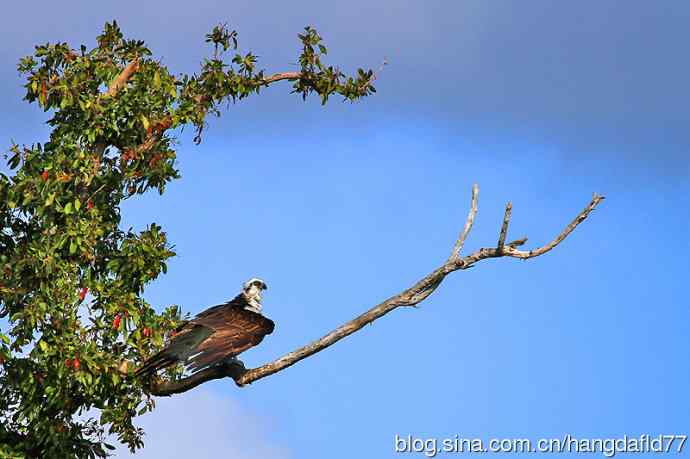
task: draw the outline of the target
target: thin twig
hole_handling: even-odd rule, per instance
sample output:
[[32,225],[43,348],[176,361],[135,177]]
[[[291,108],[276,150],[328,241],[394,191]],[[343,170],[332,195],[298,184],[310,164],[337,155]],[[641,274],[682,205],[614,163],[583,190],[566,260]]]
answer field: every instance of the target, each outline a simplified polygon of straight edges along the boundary
[[521,251],[511,247],[510,249],[506,251],[506,255],[518,258],[526,259],[535,257],[543,254],[551,250],[567,237],[579,224],[587,218],[587,217],[605,197],[594,193],[591,201],[579,215],[555,238],[550,242],[544,246],[530,251]]
[[458,238],[450,256],[448,260],[457,260],[462,249],[465,241],[472,227],[477,211],[477,205],[479,190],[478,184],[474,184],[472,188],[472,195],[470,209],[462,232]]
[[378,77],[378,76],[384,69],[387,64],[388,66],[388,61],[387,57],[384,57],[384,59],[382,63],[379,67],[376,72],[374,72],[370,80],[371,82],[375,81]]
[[500,251],[504,247],[508,229],[512,211],[512,203],[508,202],[505,209],[503,221],[499,236],[497,247]]

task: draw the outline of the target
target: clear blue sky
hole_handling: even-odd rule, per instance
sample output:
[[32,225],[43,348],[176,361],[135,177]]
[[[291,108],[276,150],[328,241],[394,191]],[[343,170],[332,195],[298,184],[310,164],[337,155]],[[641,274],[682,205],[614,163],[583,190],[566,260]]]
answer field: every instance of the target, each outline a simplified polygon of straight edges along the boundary
[[378,80],[378,95],[357,104],[303,102],[279,84],[212,121],[203,144],[197,148],[186,134],[178,150],[183,177],[162,198],[154,194],[126,206],[127,225],[162,224],[178,252],[167,275],[147,289],[148,300],[162,308],[175,302],[192,314],[235,295],[244,279],[257,275],[269,283],[264,310],[277,324],[275,332],[243,359],[252,367],[307,343],[415,281],[445,260],[465,219],[472,182],[481,185],[479,213],[466,250],[495,243],[505,202],[513,200],[512,238],[528,235],[532,244],[544,244],[581,210],[595,191],[608,196],[598,211],[555,251],[531,261],[491,260],[449,278],[420,309],[399,310],[325,351],[248,388],[238,389],[230,380],[212,382],[192,392],[161,401],[157,413],[140,418],[149,433],[142,458],[394,458],[394,435],[544,438],[566,434],[594,437],[648,434],[688,434],[690,319],[687,294],[690,212],[690,123],[687,49],[689,2],[545,1],[296,1],[271,4],[250,1],[122,2],[13,2],[0,17],[1,137],[3,144],[43,141],[46,137],[45,114],[21,101],[21,83],[14,65],[34,44],[55,41],[92,45],[104,22],[116,18],[128,36],[144,39],[173,72],[192,72],[206,51],[202,37],[216,22],[227,22],[240,32],[240,46],[257,54],[268,71],[292,70],[298,53],[297,33],[306,25],[316,26],[329,46],[331,61],[349,69],[390,61]]

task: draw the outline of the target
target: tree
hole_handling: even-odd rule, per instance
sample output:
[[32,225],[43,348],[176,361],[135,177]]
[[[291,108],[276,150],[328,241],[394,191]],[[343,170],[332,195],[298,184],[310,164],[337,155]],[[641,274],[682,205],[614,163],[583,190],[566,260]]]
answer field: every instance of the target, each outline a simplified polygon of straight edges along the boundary
[[333,94],[354,101],[374,93],[375,72],[361,69],[351,78],[322,61],[327,52],[318,33],[308,26],[300,35],[299,71],[268,74],[258,69],[255,55],[238,53],[237,33],[224,26],[215,27],[205,40],[212,46],[212,55],[204,60],[198,74],[176,76],[154,59],[142,41],[125,39],[116,23],[107,23],[94,48],[75,50],[65,43],[38,45],[33,55],[21,59],[18,69],[26,78],[26,100],[51,113],[49,141],[28,146],[12,145],[6,157],[14,175],[0,175],[0,315],[9,323],[9,330],[0,334],[0,448],[1,457],[103,457],[111,447],[105,438],[112,433],[133,451],[142,446],[142,430],[134,425],[133,418],[155,408],[154,397],[187,391],[208,380],[231,376],[240,387],[280,370],[332,344],[397,307],[415,305],[432,293],[450,272],[469,268],[482,259],[507,256],[526,259],[543,254],[562,241],[604,199],[596,194],[588,206],[553,242],[533,251],[518,251],[526,238],[505,244],[511,209],[508,205],[497,245],[462,257],[460,252],[476,214],[478,189],[474,187],[469,218],[447,262],[421,281],[309,345],[254,370],[231,364],[219,365],[189,377],[175,367],[160,378],[144,380],[132,376],[137,366],[160,347],[183,318],[179,308],[172,305],[159,314],[143,297],[144,286],[166,271],[166,261],[174,254],[162,228],[153,223],[140,233],[120,229],[120,203],[156,188],[161,195],[169,182],[179,177],[174,149],[175,133],[189,124],[196,129],[195,141],[200,143],[207,115],[219,115],[220,104],[242,100],[274,82],[291,81],[292,91],[305,98],[313,93],[325,104]]

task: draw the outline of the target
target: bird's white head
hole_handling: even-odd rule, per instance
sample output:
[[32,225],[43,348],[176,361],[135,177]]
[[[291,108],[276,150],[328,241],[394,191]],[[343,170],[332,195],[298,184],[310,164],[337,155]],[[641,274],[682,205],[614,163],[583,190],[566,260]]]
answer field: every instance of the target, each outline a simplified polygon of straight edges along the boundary
[[261,309],[262,291],[267,289],[267,285],[262,279],[254,277],[249,280],[243,284],[243,293],[249,304],[251,309],[255,312],[260,313]]

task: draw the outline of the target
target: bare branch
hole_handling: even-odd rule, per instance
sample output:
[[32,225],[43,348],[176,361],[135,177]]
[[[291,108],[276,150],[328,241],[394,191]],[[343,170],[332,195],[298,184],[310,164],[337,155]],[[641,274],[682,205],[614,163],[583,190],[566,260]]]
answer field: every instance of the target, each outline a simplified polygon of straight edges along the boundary
[[449,260],[456,260],[459,256],[465,241],[472,227],[477,211],[477,205],[479,189],[477,184],[474,184],[472,188],[472,195],[469,213],[464,227],[462,232],[458,238],[450,256]]
[[275,73],[274,75],[267,77],[263,79],[263,83],[267,85],[277,81],[286,80],[296,80],[302,77],[302,72],[282,72],[280,73]]
[[500,232],[497,248],[501,251],[505,245],[505,241],[512,212],[512,203],[508,202],[505,209],[503,223]]
[[579,224],[587,218],[587,217],[605,197],[594,193],[591,201],[579,215],[553,240],[544,246],[530,251],[521,251],[511,247],[506,254],[513,257],[525,259],[532,258],[543,254],[551,250],[567,237]]
[[478,186],[473,186],[471,208],[463,231],[460,235],[450,258],[442,265],[420,280],[416,284],[400,293],[391,297],[350,321],[311,343],[257,368],[246,370],[235,365],[223,365],[210,368],[178,381],[170,382],[157,382],[151,389],[152,395],[169,395],[186,391],[206,381],[230,376],[238,386],[244,386],[282,370],[330,346],[395,309],[402,306],[414,306],[425,299],[436,290],[448,274],[455,271],[469,268],[479,261],[490,258],[497,258],[506,256],[525,259],[542,255],[555,247],[571,233],[596,207],[605,198],[596,194],[585,208],[555,239],[544,246],[527,252],[521,251],[514,248],[525,243],[527,238],[520,239],[503,246],[510,216],[510,203],[506,208],[499,243],[500,247],[490,248],[482,248],[464,257],[457,256],[471,228],[477,209]]
[[377,70],[372,76],[371,79],[372,82],[376,80],[377,79],[379,74],[383,71],[386,65],[388,65],[388,60],[385,56],[384,59],[382,63]]
[[[303,74],[300,72],[279,72],[267,77],[263,79],[262,83],[267,85],[277,81],[286,80],[297,80],[303,77]],[[376,79],[378,74],[382,71],[388,63],[386,58],[383,62],[375,74],[371,78],[372,81]]]
[[158,396],[169,396],[188,391],[208,381],[230,377],[237,380],[243,376],[247,371],[241,364],[234,362],[227,362],[203,370],[188,377],[180,380],[163,382],[159,381],[153,382],[149,388],[151,394]]

